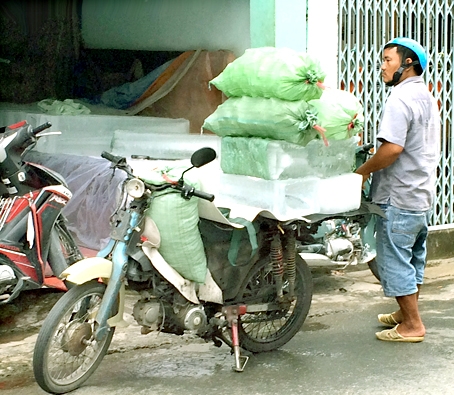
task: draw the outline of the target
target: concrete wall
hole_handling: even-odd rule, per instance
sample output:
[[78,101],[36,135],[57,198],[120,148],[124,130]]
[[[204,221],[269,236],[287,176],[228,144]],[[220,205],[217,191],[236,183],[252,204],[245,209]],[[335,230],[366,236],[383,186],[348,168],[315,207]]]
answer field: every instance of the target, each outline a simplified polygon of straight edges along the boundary
[[454,225],[450,225],[434,226],[430,228],[429,235],[427,241],[427,251],[429,260],[434,260],[450,258],[454,258]]
[[82,8],[82,36],[86,46],[90,48],[168,51],[181,51],[195,49],[217,50],[222,49],[232,50],[237,56],[243,54],[245,49],[250,47],[250,5],[249,0],[116,0],[84,0]]

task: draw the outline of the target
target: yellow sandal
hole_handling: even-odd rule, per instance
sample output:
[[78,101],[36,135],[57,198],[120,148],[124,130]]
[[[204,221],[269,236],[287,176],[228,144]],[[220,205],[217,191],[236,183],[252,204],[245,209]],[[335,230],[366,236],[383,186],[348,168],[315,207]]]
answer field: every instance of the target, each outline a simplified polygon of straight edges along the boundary
[[379,314],[378,317],[378,321],[383,325],[390,328],[394,327],[401,322],[396,321],[393,315],[394,314],[397,312],[392,312],[394,313],[386,314]]

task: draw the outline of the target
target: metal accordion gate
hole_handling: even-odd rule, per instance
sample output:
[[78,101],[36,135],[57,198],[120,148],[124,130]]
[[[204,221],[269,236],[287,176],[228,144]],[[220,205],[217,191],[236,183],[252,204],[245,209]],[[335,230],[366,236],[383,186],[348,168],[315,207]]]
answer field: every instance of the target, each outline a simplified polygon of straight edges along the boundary
[[396,36],[405,36],[417,40],[426,49],[428,57],[428,66],[423,76],[429,88],[438,102],[442,121],[441,132],[442,150],[438,169],[437,194],[433,209],[431,226],[454,224],[453,162],[454,148],[453,130],[454,78],[453,72],[454,60],[454,28],[453,23],[454,11],[453,0],[339,0],[339,37],[338,82],[341,89],[349,90],[359,98],[364,106],[365,126],[363,138],[364,142],[375,142],[376,131],[381,112],[388,90],[382,82],[380,72],[382,49],[385,43]]

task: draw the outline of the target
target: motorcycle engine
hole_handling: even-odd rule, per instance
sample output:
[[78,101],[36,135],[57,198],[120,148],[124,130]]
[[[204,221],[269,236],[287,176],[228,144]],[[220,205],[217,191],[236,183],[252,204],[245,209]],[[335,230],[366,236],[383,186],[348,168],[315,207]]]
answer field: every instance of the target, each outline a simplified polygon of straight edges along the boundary
[[185,328],[186,330],[195,331],[204,327],[207,323],[207,318],[203,306],[199,305],[194,305],[189,303],[179,310],[175,316],[181,326]]
[[156,298],[138,300],[134,306],[133,311],[133,316],[137,323],[142,326],[142,333],[145,334],[157,330],[178,334],[182,334],[183,330],[196,331],[206,326],[207,322],[207,317],[205,312],[203,306],[193,304],[189,302],[182,304],[174,303],[173,306]]
[[325,255],[334,261],[345,262],[351,264],[356,264],[362,253],[363,247],[360,235],[360,228],[358,224],[354,222],[334,221],[334,225],[333,230],[326,235],[325,240]]
[[157,330],[161,327],[163,321],[162,306],[161,302],[157,299],[153,299],[149,300],[140,300],[134,305],[133,312],[133,316],[137,323],[142,326],[142,333],[148,333],[152,331]]
[[326,256],[335,261],[350,261],[354,250],[353,245],[348,239],[344,238],[333,238],[335,239],[327,240],[325,246],[326,252]]

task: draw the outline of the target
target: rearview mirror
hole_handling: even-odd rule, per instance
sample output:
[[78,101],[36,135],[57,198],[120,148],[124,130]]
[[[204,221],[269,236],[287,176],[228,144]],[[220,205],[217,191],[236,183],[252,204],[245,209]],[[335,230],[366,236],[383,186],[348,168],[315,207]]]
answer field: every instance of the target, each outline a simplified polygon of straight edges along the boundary
[[191,163],[193,166],[198,168],[211,162],[216,158],[216,154],[215,150],[209,147],[204,147],[194,152],[191,157]]

